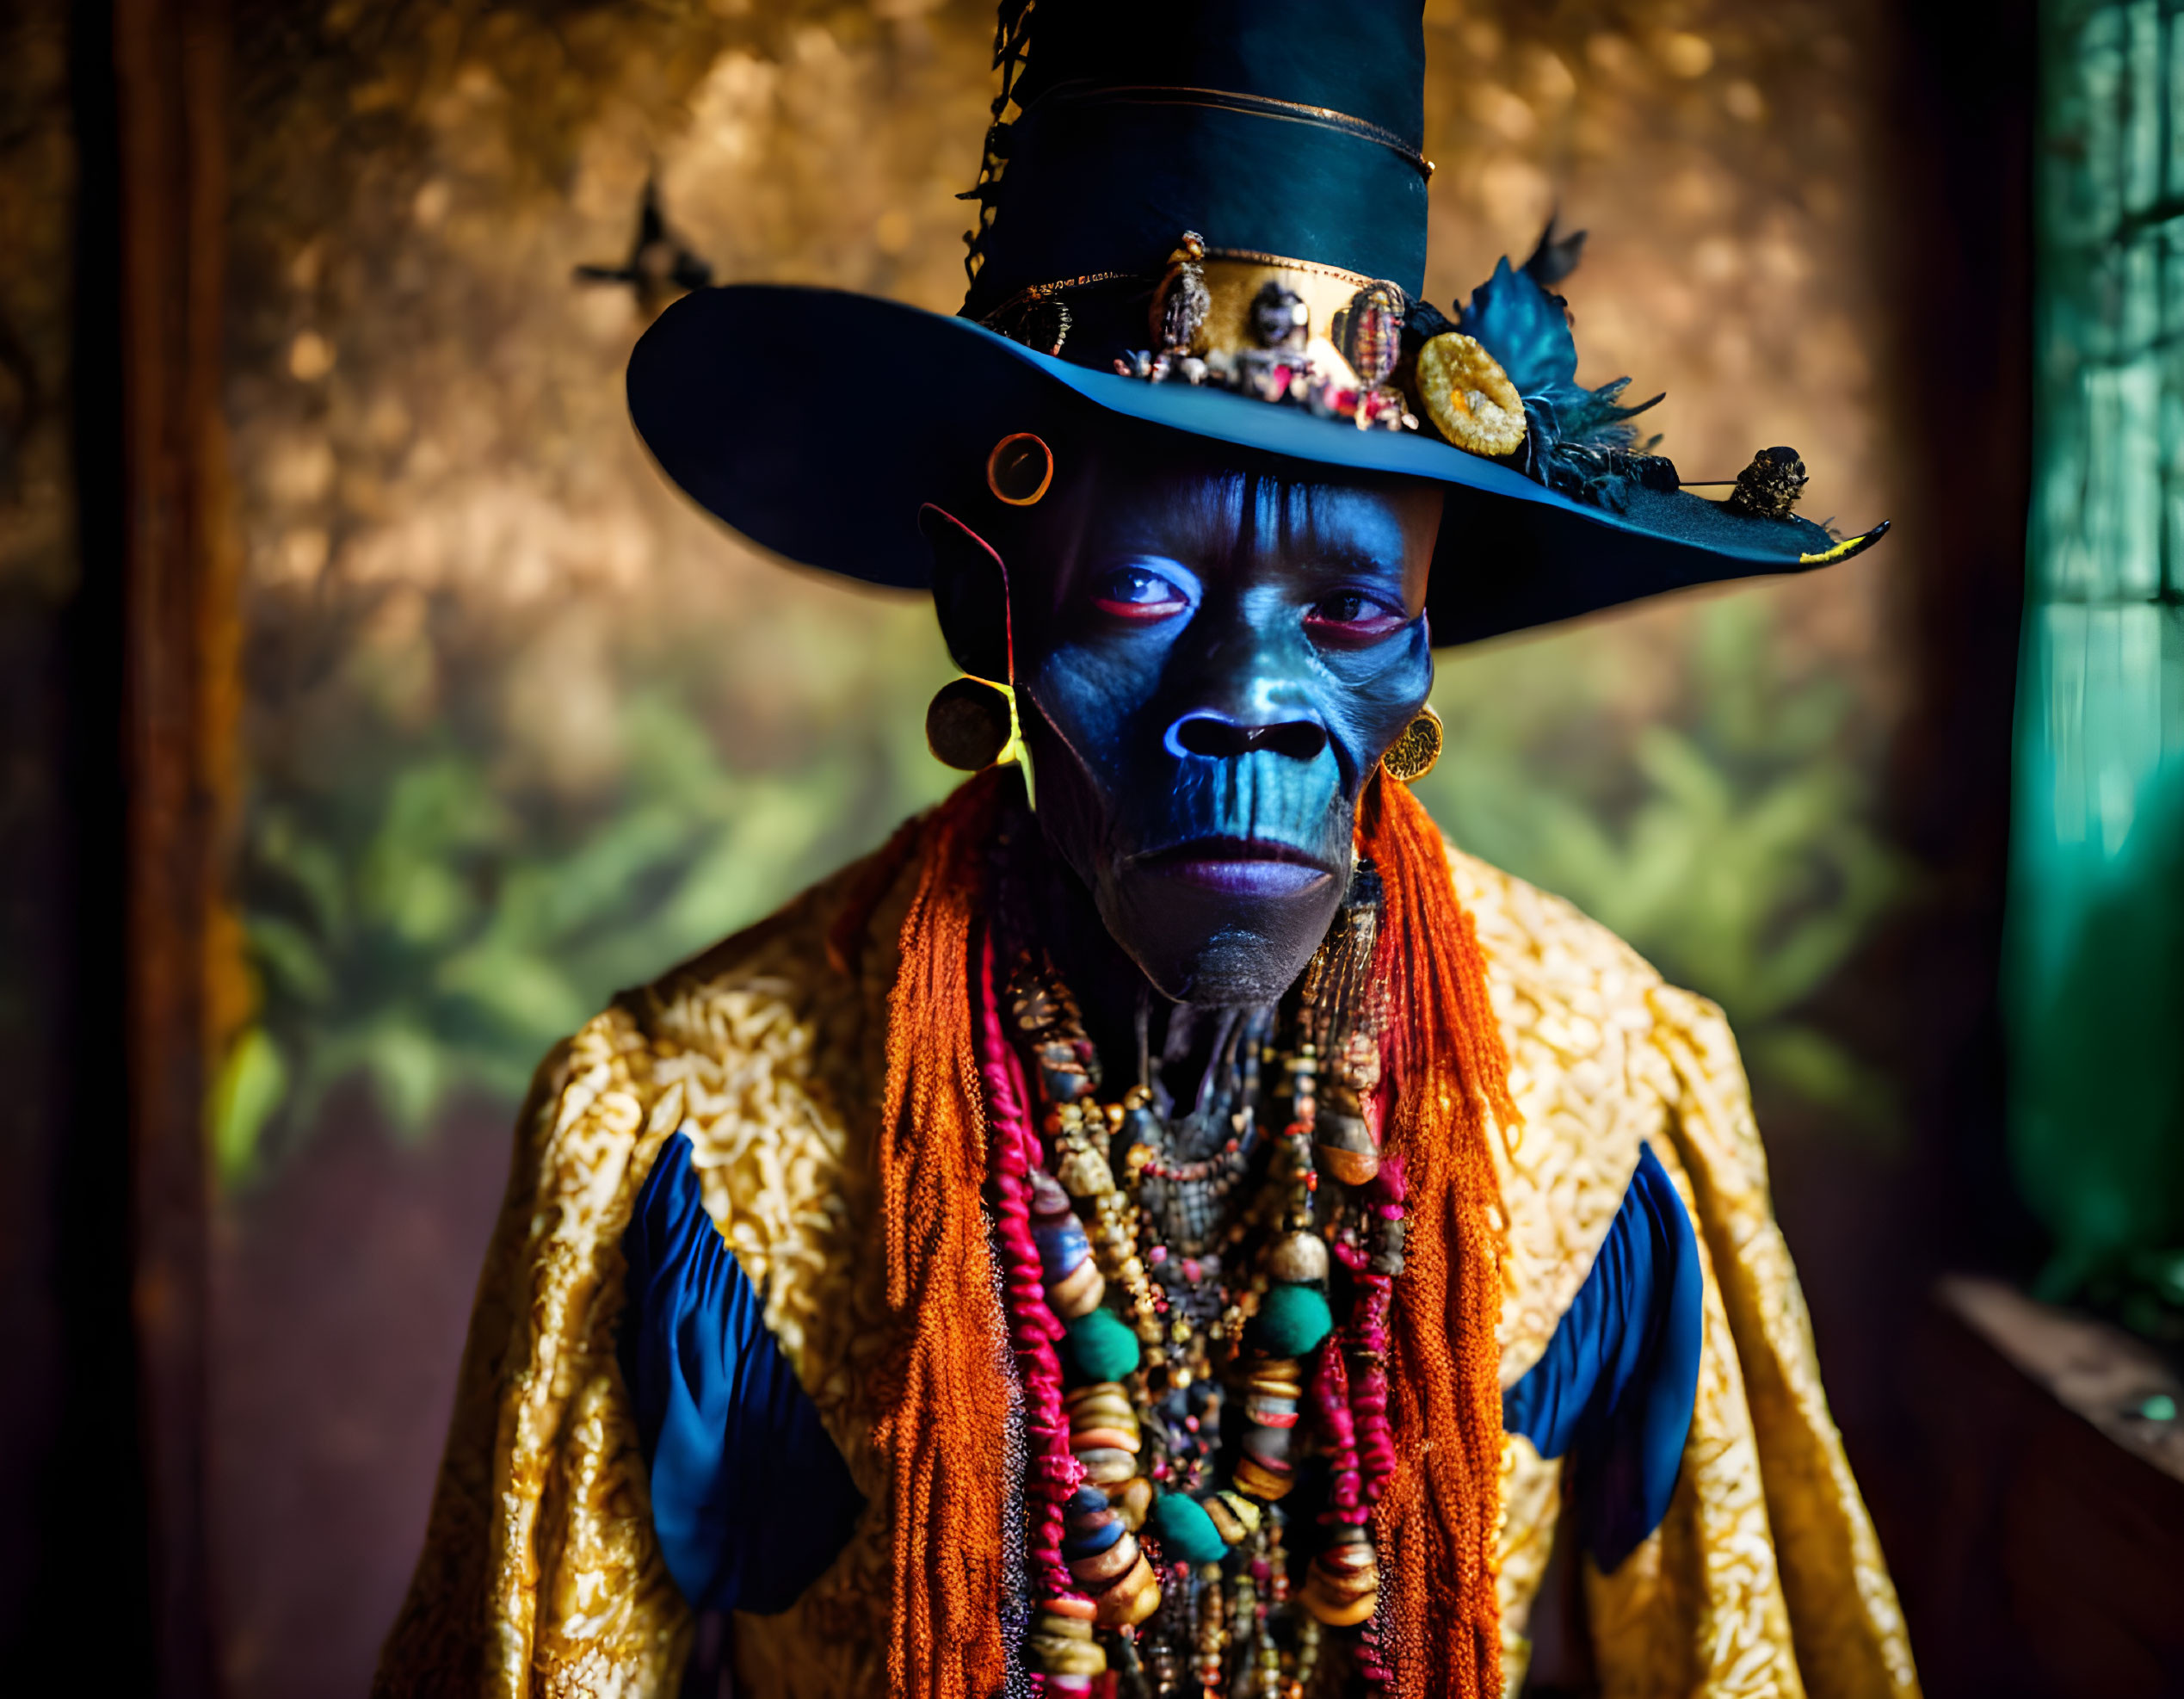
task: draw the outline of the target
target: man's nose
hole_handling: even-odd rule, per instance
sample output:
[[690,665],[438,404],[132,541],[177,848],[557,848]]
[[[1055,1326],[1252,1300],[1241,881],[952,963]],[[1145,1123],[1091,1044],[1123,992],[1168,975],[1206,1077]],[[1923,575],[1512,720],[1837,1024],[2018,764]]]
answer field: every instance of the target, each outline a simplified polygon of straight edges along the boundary
[[1219,759],[1237,757],[1262,750],[1306,762],[1315,759],[1330,742],[1324,727],[1312,718],[1292,717],[1251,724],[1224,714],[1200,709],[1179,718],[1169,726],[1163,741],[1171,754],[1193,755]]

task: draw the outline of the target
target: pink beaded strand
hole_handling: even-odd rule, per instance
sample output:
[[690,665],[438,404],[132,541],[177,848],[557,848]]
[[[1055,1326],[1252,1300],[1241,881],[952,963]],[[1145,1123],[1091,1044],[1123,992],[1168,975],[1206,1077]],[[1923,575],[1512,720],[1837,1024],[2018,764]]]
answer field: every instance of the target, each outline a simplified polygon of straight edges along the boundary
[[1318,1350],[1310,1393],[1322,1445],[1330,1456],[1331,1474],[1330,1503],[1320,1514],[1320,1522],[1330,1524],[1360,1524],[1368,1515],[1361,1503],[1357,1449],[1349,1397],[1348,1378],[1339,1334],[1330,1334]]
[[[1350,1401],[1366,1505],[1376,1504],[1385,1480],[1397,1464],[1396,1449],[1387,1415],[1389,1391],[1385,1366],[1390,1344],[1389,1329],[1394,1282],[1392,1275],[1372,1271],[1369,1266],[1358,1273],[1358,1293],[1347,1332],[1345,1349],[1354,1366]],[[1393,1230],[1399,1235],[1406,1190],[1402,1158],[1397,1154],[1384,1163],[1371,1188],[1372,1210],[1379,1225],[1374,1235],[1376,1241]]]
[[1082,1598],[1061,1554],[1065,1505],[1083,1479],[1083,1466],[1069,1449],[1070,1429],[1062,1405],[1062,1372],[1054,1344],[1064,1333],[1046,1298],[1040,1262],[1030,1226],[1028,1171],[1036,1141],[1023,1109],[1024,1093],[1019,1063],[1005,1040],[994,986],[991,942],[980,942],[979,1065],[988,1101],[993,1148],[997,1225],[1003,1257],[1011,1342],[1023,1391],[1025,1426],[1030,1455],[1027,1466],[1029,1560],[1043,1597]]
[[[1402,1222],[1407,1187],[1400,1153],[1386,1157],[1368,1192],[1375,1244],[1344,1257],[1358,1280],[1358,1292],[1346,1333],[1345,1347],[1357,1365],[1349,1403],[1367,1514],[1376,1504],[1397,1461],[1393,1439],[1386,1412],[1389,1391],[1385,1367],[1390,1342],[1388,1324],[1393,1293],[1393,1276],[1370,1270],[1371,1257],[1391,1228]],[[1356,1671],[1371,1693],[1385,1694],[1396,1684],[1385,1640],[1385,1608],[1367,1621],[1356,1653]]]

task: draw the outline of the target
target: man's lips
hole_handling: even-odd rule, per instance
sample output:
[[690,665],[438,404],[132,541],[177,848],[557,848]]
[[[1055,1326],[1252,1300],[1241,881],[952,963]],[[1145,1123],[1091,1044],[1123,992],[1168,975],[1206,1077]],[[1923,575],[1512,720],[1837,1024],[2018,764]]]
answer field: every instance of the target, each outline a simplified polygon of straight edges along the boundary
[[1230,838],[1197,839],[1140,859],[1137,865],[1146,871],[1225,894],[1265,898],[1295,896],[1332,877],[1332,872],[1299,850],[1267,841]]

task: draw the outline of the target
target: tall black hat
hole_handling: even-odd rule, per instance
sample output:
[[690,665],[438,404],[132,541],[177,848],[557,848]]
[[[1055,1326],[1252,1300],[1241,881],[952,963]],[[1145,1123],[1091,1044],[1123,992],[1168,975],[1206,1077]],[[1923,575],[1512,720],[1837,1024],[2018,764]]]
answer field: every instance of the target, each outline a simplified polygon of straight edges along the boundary
[[658,463],[688,494],[742,534],[791,559],[879,584],[922,587],[929,571],[919,507],[982,491],[994,445],[1020,431],[1057,441],[1121,418],[1299,462],[1434,480],[1447,493],[1428,607],[1436,643],[1480,639],[1688,585],[1829,564],[1867,547],[1887,525],[1841,541],[1792,510],[1805,474],[1792,450],[1764,449],[1719,503],[1683,491],[1669,460],[1640,450],[1623,380],[1594,391],[1578,386],[1567,313],[1549,288],[1575,255],[1550,241],[1522,268],[1507,262],[1450,317],[1422,300],[1430,163],[1422,157],[1422,0],[1003,0],[996,53],[1003,81],[978,186],[970,292],[954,318],[846,292],[768,285],[700,289],[668,309],[639,343],[627,374],[632,418]]

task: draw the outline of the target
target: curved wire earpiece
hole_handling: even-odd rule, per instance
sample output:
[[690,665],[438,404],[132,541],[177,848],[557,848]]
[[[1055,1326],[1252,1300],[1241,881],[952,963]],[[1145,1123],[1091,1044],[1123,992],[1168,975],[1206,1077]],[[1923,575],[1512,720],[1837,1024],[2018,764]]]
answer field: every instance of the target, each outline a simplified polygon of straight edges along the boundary
[[926,726],[929,748],[937,759],[957,770],[973,771],[1013,760],[1023,771],[1027,798],[1035,808],[1034,777],[1028,751],[1023,741],[1016,695],[1011,587],[1006,564],[990,542],[953,515],[929,502],[920,509],[921,526],[945,522],[960,540],[975,546],[991,561],[1001,579],[1005,678],[996,681],[967,672],[941,689],[929,705]]

